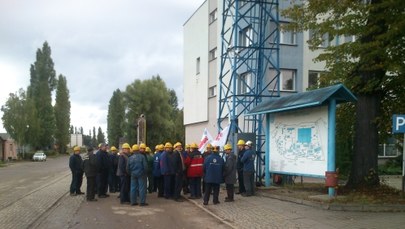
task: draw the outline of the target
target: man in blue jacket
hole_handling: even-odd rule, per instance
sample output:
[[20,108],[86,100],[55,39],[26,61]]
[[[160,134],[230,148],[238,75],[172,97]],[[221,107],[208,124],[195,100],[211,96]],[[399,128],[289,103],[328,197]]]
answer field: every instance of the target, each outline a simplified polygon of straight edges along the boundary
[[139,193],[140,199],[140,206],[144,206],[148,205],[146,202],[146,192],[147,170],[147,162],[145,156],[140,153],[138,144],[132,147],[134,154],[128,158],[128,170],[131,177],[131,182],[130,197],[131,205],[138,205],[137,198]]
[[69,166],[71,170],[72,176],[72,181],[70,187],[70,195],[73,196],[84,194],[80,189],[82,184],[83,175],[83,171],[82,164],[83,163],[82,159],[80,155],[80,150],[81,150],[79,146],[75,146],[73,151],[75,152],[70,156],[69,162]]
[[173,152],[173,147],[171,143],[167,142],[164,147],[165,147],[165,151],[162,153],[160,162],[161,172],[164,178],[164,197],[167,199],[172,198],[174,197],[175,181],[175,155]]
[[254,169],[255,154],[252,149],[252,143],[251,141],[247,141],[245,145],[246,152],[245,150],[243,157],[242,156],[241,161],[243,164],[243,176],[244,184],[246,191],[246,193],[241,195],[244,196],[250,196],[254,195],[255,190],[254,179],[255,167]]
[[162,144],[160,144],[155,147],[156,151],[156,152],[153,157],[153,167],[152,174],[154,178],[154,191],[157,191],[158,195],[158,197],[164,197],[163,194],[164,194],[163,185],[163,179],[160,166],[160,162],[162,153],[163,153],[164,147]]
[[219,194],[220,184],[223,183],[223,178],[224,162],[223,158],[219,155],[219,152],[213,152],[208,156],[204,162],[204,168],[203,166],[204,174],[204,179],[206,188],[205,189],[204,196],[204,200],[203,204],[206,205],[208,204],[212,190],[213,190],[213,202],[214,204],[218,204],[220,203],[218,198]]

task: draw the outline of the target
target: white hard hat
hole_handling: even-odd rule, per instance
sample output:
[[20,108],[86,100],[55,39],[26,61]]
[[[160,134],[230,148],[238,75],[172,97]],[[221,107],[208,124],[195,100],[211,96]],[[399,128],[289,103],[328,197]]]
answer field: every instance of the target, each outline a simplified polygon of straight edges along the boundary
[[252,146],[253,142],[252,144],[252,140],[251,142],[250,140],[246,142],[245,145],[250,146]]

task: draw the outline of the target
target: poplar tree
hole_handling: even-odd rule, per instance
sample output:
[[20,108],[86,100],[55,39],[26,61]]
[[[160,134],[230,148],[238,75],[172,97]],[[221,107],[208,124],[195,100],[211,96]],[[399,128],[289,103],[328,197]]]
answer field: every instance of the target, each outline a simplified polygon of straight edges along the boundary
[[124,136],[123,135],[124,131],[123,130],[125,115],[125,107],[123,101],[123,97],[122,92],[118,89],[114,91],[112,96],[109,102],[108,111],[107,121],[107,125],[108,141],[109,145],[118,147],[119,143],[119,139]]
[[30,84],[28,88],[28,98],[33,100],[34,102],[37,113],[36,119],[37,119],[40,127],[36,134],[38,137],[38,142],[33,143],[38,147],[43,148],[51,148],[55,130],[55,116],[52,104],[52,92],[55,88],[57,81],[55,77],[54,63],[51,57],[51,48],[46,41],[43,45],[42,49],[38,49],[36,55],[36,61],[31,65],[30,72]]
[[70,110],[71,106],[69,98],[69,91],[67,87],[67,83],[66,79],[63,75],[59,75],[58,80],[56,92],[56,100],[54,108],[55,113],[56,127],[57,131],[55,133],[55,138],[56,142],[59,146],[59,153],[65,153],[66,151],[67,145],[70,141]]

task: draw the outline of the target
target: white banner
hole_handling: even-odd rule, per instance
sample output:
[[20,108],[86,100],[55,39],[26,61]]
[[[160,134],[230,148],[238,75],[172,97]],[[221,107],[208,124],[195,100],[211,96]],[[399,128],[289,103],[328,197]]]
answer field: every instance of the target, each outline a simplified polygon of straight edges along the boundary
[[212,142],[213,140],[212,136],[211,135],[205,127],[200,143],[199,144],[199,150],[200,152],[204,152],[205,149],[207,144]]
[[223,129],[216,137],[212,144],[212,145],[219,146],[222,148],[226,143],[227,138],[229,133],[230,127],[230,125],[229,125]]

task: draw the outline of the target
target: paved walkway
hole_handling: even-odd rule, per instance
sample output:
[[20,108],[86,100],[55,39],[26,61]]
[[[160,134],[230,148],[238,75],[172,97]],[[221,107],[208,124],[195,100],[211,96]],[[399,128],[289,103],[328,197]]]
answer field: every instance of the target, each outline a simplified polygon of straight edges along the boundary
[[[234,228],[318,228],[322,229],[335,228],[388,228],[393,229],[398,228],[404,228],[405,222],[405,212],[358,212],[336,211],[322,210],[324,209],[279,200],[263,196],[258,193],[259,195],[252,197],[242,197],[237,194],[235,202],[227,203],[222,201],[218,206],[211,203],[207,206],[203,206],[201,201],[189,200],[197,206],[204,209],[208,212],[230,224]],[[223,201],[225,191],[221,190],[221,198]]]

